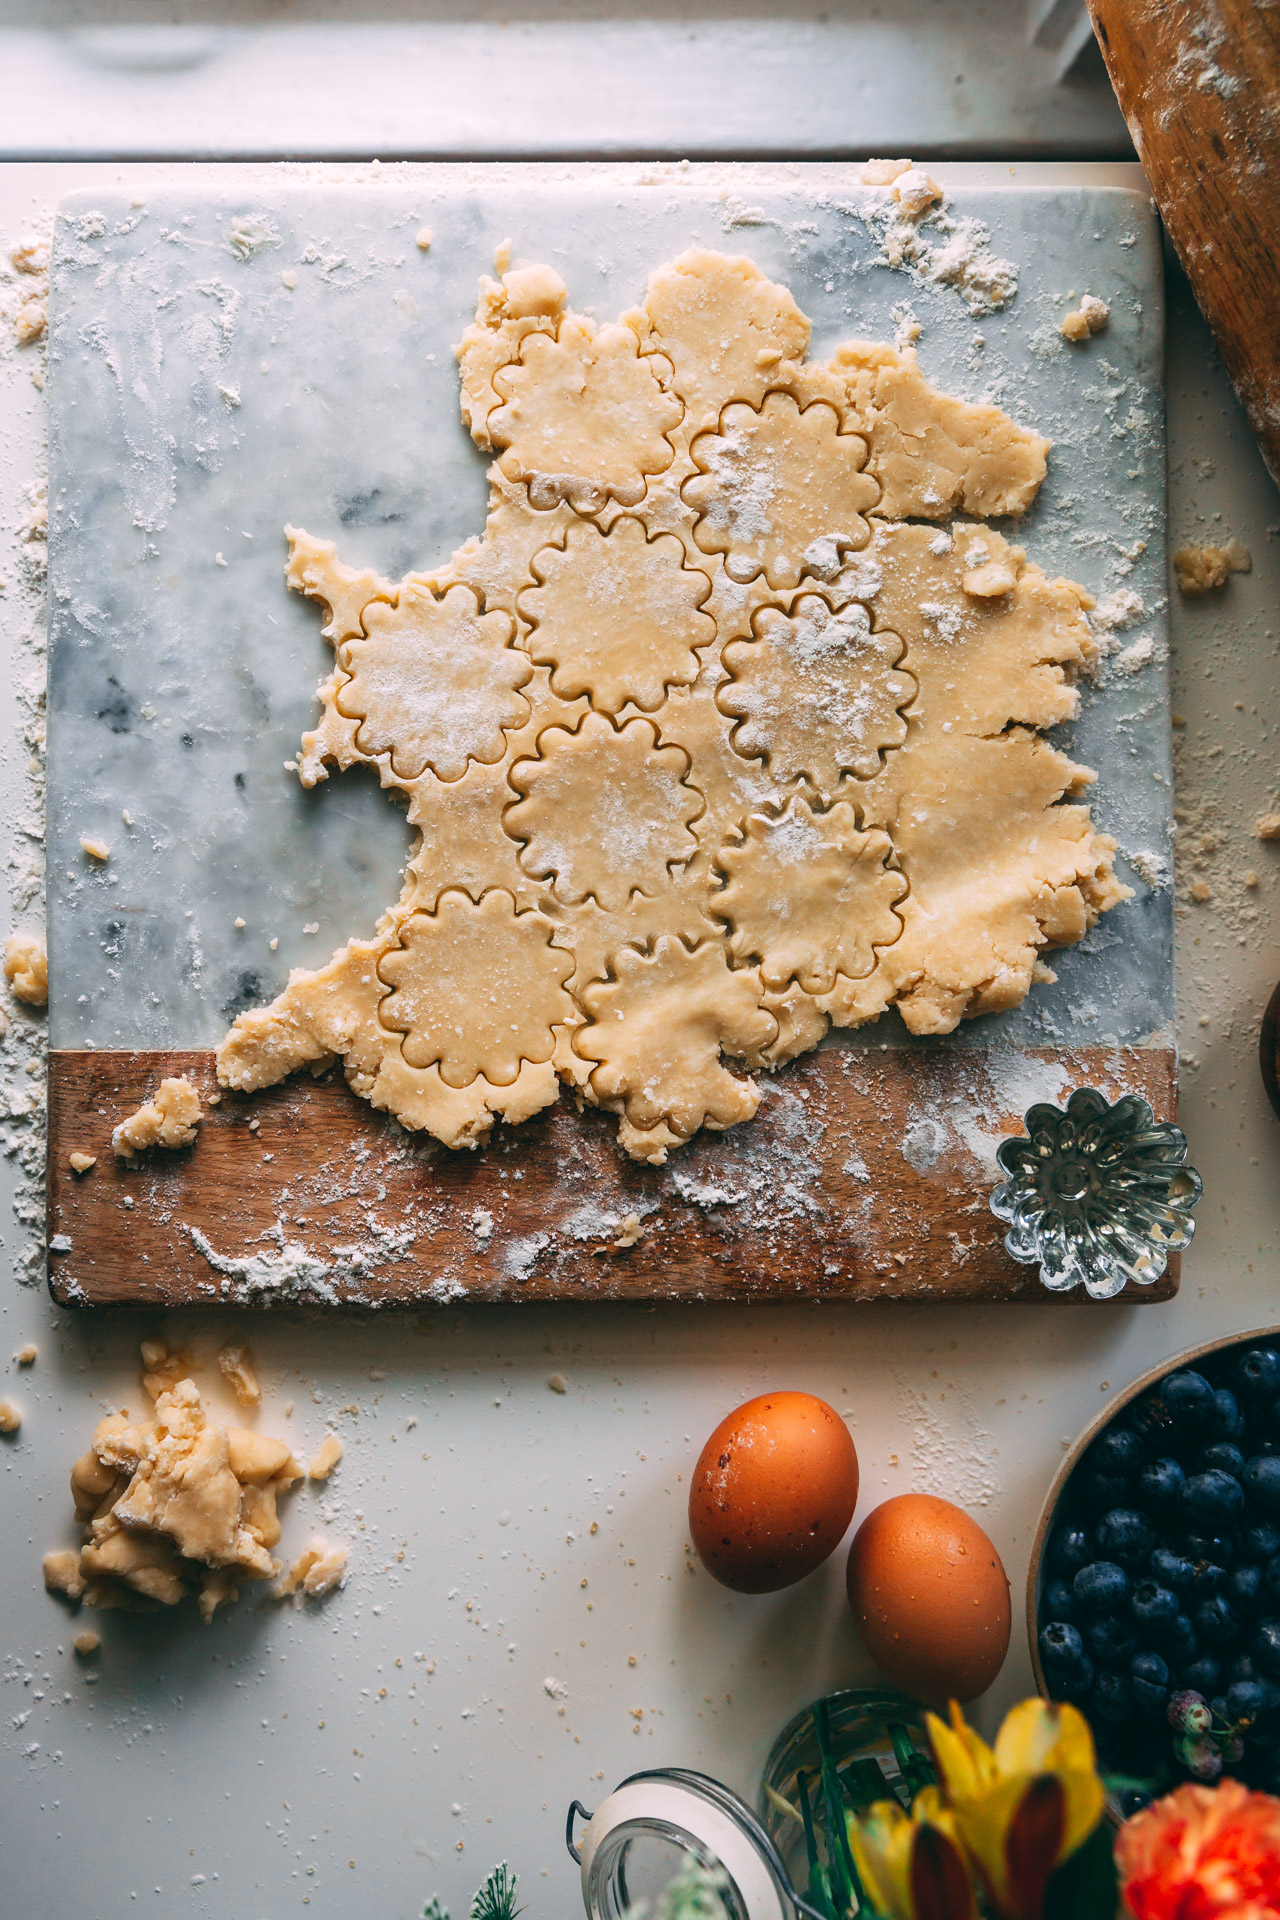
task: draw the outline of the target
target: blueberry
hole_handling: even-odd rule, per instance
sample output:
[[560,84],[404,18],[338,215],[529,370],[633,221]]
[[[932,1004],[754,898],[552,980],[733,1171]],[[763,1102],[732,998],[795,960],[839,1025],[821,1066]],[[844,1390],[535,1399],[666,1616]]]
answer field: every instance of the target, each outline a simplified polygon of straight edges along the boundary
[[1046,1619],[1054,1621],[1069,1621],[1074,1618],[1075,1604],[1073,1589],[1070,1583],[1061,1579],[1051,1580],[1043,1593],[1042,1610]]
[[1280,1551],[1280,1527],[1269,1521],[1256,1521],[1244,1528],[1238,1537],[1241,1554],[1250,1561],[1264,1564]]
[[1237,1725],[1242,1723],[1248,1726],[1261,1717],[1267,1708],[1267,1697],[1265,1689],[1256,1681],[1242,1681],[1231,1685],[1226,1693],[1224,1718]]
[[1158,1626],[1170,1622],[1180,1612],[1180,1603],[1174,1591],[1151,1580],[1143,1580],[1134,1585],[1130,1595],[1130,1610],[1136,1622],[1143,1626]]
[[1097,1548],[1101,1559],[1114,1561],[1127,1568],[1137,1568],[1145,1564],[1156,1543],[1156,1535],[1148,1520],[1134,1509],[1116,1508],[1104,1515],[1097,1528]]
[[1078,1667],[1084,1655],[1084,1647],[1080,1632],[1075,1626],[1067,1622],[1052,1620],[1041,1629],[1038,1642],[1041,1659],[1047,1674],[1054,1674]]
[[1162,1456],[1149,1462],[1138,1474],[1136,1484],[1139,1497],[1157,1509],[1169,1506],[1176,1498],[1184,1482],[1184,1471],[1179,1461],[1169,1456]]
[[1220,1388],[1214,1394],[1214,1409],[1208,1424],[1208,1432],[1218,1440],[1235,1443],[1243,1436],[1246,1422],[1235,1395],[1228,1389]]
[[1189,1596],[1193,1602],[1200,1602],[1219,1594],[1227,1583],[1227,1570],[1213,1561],[1196,1560]]
[[1242,1478],[1242,1484],[1245,1492],[1256,1506],[1272,1512],[1280,1510],[1280,1457],[1256,1454],[1246,1462]]
[[1090,1705],[1094,1714],[1100,1719],[1111,1724],[1122,1724],[1131,1717],[1133,1710],[1133,1697],[1128,1680],[1121,1673],[1103,1672],[1096,1675],[1090,1695]]
[[1197,1372],[1186,1370],[1169,1375],[1162,1383],[1159,1396],[1167,1413],[1178,1428],[1196,1430],[1207,1424],[1214,1410],[1215,1398],[1213,1389],[1205,1378]]
[[[1094,1556],[1091,1538],[1085,1529],[1075,1526],[1059,1528],[1052,1537],[1049,1548],[1049,1559],[1052,1569],[1070,1579],[1079,1570],[1091,1562]],[[1280,1551],[1280,1538],[1276,1548]]]
[[1079,1490],[1088,1509],[1095,1512],[1104,1511],[1122,1504],[1129,1496],[1132,1483],[1129,1476],[1085,1470],[1081,1479]]
[[1235,1656],[1227,1669],[1227,1677],[1229,1684],[1245,1681],[1255,1681],[1261,1678],[1260,1672],[1252,1656],[1246,1653]]
[[1099,1613],[1120,1606],[1126,1599],[1129,1587],[1128,1577],[1123,1568],[1105,1560],[1098,1560],[1081,1569],[1074,1577],[1073,1590],[1077,1604],[1086,1612]]
[[1209,1444],[1201,1450],[1199,1465],[1201,1471],[1218,1470],[1226,1473],[1234,1480],[1239,1481],[1244,1469],[1245,1457],[1237,1445],[1221,1440]]
[[1199,1644],[1192,1621],[1186,1613],[1180,1613],[1161,1630],[1161,1640],[1163,1648],[1172,1662],[1179,1665],[1184,1665],[1194,1660],[1199,1650]]
[[1194,1565],[1189,1557],[1162,1545],[1155,1549],[1149,1559],[1149,1571],[1157,1583],[1180,1590],[1190,1586],[1194,1576]]
[[1094,1665],[1087,1653],[1083,1653],[1077,1665],[1058,1673],[1053,1674],[1049,1682],[1051,1697],[1055,1699],[1080,1700],[1087,1696],[1092,1686],[1095,1673]]
[[1233,1541],[1230,1535],[1190,1530],[1183,1537],[1183,1547],[1194,1562],[1208,1562],[1226,1570],[1235,1564],[1236,1555]]
[[1268,1347],[1250,1348],[1237,1362],[1235,1374],[1240,1394],[1251,1403],[1265,1402],[1280,1395],[1280,1353]]
[[1125,1820],[1142,1811],[1151,1804],[1153,1796],[1150,1791],[1142,1788],[1129,1787],[1120,1791],[1117,1797],[1122,1816]]
[[1089,1467],[1096,1472],[1124,1476],[1136,1472],[1146,1458],[1146,1447],[1139,1435],[1125,1426],[1113,1425],[1091,1446],[1086,1457]]
[[1094,1659],[1106,1663],[1118,1663],[1128,1659],[1136,1650],[1138,1643],[1137,1635],[1131,1622],[1122,1614],[1105,1614],[1087,1622],[1083,1629],[1084,1640],[1090,1654]]
[[1194,1738],[1210,1729],[1212,1722],[1212,1714],[1199,1690],[1181,1689],[1173,1694],[1168,1703],[1166,1713],[1169,1724],[1177,1731],[1186,1733]]
[[1163,1712],[1170,1688],[1170,1671],[1167,1663],[1159,1654],[1149,1651],[1141,1651],[1132,1656],[1129,1668],[1129,1680],[1135,1703],[1150,1711]]
[[1220,1594],[1199,1602],[1194,1611],[1193,1620],[1197,1633],[1206,1641],[1215,1646],[1225,1646],[1235,1641],[1240,1634],[1240,1621],[1227,1599]]
[[[1222,1470],[1213,1468],[1188,1478],[1181,1491],[1180,1500],[1181,1508],[1197,1522],[1214,1524],[1231,1520],[1243,1510],[1244,1493],[1239,1480]],[[1108,1541],[1106,1549],[1114,1554],[1114,1548]],[[1099,1528],[1100,1545],[1103,1531]]]
[[1254,1565],[1245,1563],[1236,1567],[1227,1577],[1224,1587],[1224,1593],[1227,1600],[1242,1617],[1250,1618],[1261,1612],[1267,1603],[1267,1588],[1262,1569]]
[[1268,1617],[1256,1622],[1252,1630],[1249,1643],[1253,1657],[1265,1675],[1280,1676],[1280,1618]]
[[1180,1685],[1185,1689],[1194,1690],[1197,1694],[1207,1697],[1216,1693],[1222,1684],[1223,1672],[1221,1661],[1215,1656],[1206,1654],[1199,1657],[1183,1667],[1180,1678]]

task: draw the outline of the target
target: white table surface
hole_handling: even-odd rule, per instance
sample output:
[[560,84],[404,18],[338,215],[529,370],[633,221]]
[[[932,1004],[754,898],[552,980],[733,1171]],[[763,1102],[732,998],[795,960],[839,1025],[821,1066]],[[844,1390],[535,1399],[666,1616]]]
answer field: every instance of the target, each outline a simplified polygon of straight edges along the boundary
[[[6,1913],[110,1919],[136,1914],[266,1920],[307,1910],[328,1920],[408,1920],[437,1889],[459,1919],[472,1889],[500,1856],[519,1871],[532,1920],[567,1920],[581,1908],[561,1835],[570,1798],[591,1804],[628,1771],[662,1763],[701,1767],[753,1796],[768,1742],[794,1709],[826,1689],[872,1678],[844,1606],[840,1556],[791,1592],[749,1600],[724,1593],[689,1558],[684,1515],[688,1469],[713,1422],[743,1397],[778,1385],[807,1388],[846,1412],[863,1462],[862,1510],[914,1486],[970,1506],[998,1544],[1019,1601],[1034,1520],[1063,1448],[1113,1390],[1153,1362],[1208,1334],[1279,1321],[1280,1133],[1257,1076],[1257,1021],[1280,971],[1280,847],[1255,841],[1253,817],[1278,805],[1280,506],[1184,285],[1173,278],[1169,322],[1171,514],[1174,537],[1241,538],[1255,565],[1213,600],[1173,604],[1180,742],[1179,971],[1185,1126],[1207,1189],[1179,1298],[1165,1307],[534,1309],[358,1318],[151,1316],[58,1313],[40,1288],[3,1283],[0,1391],[23,1406],[21,1433],[0,1443],[0,1665]],[[139,1404],[136,1341],[164,1330],[208,1353],[229,1333],[248,1333],[267,1389],[260,1425],[306,1452],[332,1421],[348,1448],[326,1495],[302,1489],[287,1508],[286,1550],[323,1521],[353,1543],[351,1579],[320,1610],[302,1613],[247,1597],[206,1631],[194,1617],[95,1617],[104,1642],[95,1685],[70,1650],[75,1626],[40,1586],[41,1553],[72,1539],[66,1472],[104,1409]],[[0,812],[18,847],[30,790],[15,689],[35,673],[13,531],[42,456],[42,403],[7,336],[0,354],[0,634],[8,670]],[[0,235],[20,235],[91,169],[40,164],[0,170]],[[1030,1681],[1018,1622],[1012,1654],[978,1717],[989,1726]],[[11,1276],[27,1241],[5,1204],[0,1219]],[[6,1357],[30,1338],[39,1360],[21,1374]],[[1214,897],[1193,905],[1185,889],[1199,873]]]

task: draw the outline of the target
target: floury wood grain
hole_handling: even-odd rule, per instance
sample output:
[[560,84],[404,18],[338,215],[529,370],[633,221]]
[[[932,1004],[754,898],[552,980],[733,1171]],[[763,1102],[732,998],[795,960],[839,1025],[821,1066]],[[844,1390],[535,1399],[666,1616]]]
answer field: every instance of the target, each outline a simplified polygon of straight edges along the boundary
[[[407,1134],[352,1095],[341,1080],[299,1077],[254,1096],[206,1104],[216,1088],[212,1051],[52,1051],[49,1061],[49,1237],[51,1291],[60,1304],[170,1306],[214,1303],[424,1305],[469,1301],[888,1299],[1001,1301],[1057,1299],[1008,1257],[988,1206],[994,1146],[1035,1098],[1061,1098],[1078,1084],[1143,1093],[1161,1119],[1176,1115],[1176,1060],[1172,1050],[1108,1048],[1031,1051],[933,1048],[916,1050],[820,1049],[769,1080],[757,1119],[726,1134],[700,1137],[663,1168],[640,1166],[619,1153],[607,1114],[577,1110],[569,1098],[475,1152],[452,1152]],[[197,1146],[177,1153],[154,1151],[129,1168],[111,1155],[110,1130],[167,1076],[189,1075],[207,1106]],[[1158,1284],[1120,1296],[1135,1301],[1167,1300],[1177,1289],[1177,1260]],[[641,1238],[615,1251],[629,1213],[642,1217]],[[97,1155],[95,1167],[78,1177],[67,1160],[73,1150]]]

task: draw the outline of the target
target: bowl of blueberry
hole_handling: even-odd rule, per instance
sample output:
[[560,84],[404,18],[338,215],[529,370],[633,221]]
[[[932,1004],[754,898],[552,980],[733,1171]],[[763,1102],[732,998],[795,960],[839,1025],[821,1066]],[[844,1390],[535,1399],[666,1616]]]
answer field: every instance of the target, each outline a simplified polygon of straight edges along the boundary
[[1055,1478],[1037,1532],[1027,1593],[1032,1665],[1042,1694],[1078,1704],[1092,1727],[1104,1776],[1110,1776],[1117,1811],[1127,1813],[1187,1778],[1210,1782],[1225,1772],[1272,1793],[1280,1792],[1280,1334],[1280,1327],[1203,1344],[1134,1382],[1082,1436]]

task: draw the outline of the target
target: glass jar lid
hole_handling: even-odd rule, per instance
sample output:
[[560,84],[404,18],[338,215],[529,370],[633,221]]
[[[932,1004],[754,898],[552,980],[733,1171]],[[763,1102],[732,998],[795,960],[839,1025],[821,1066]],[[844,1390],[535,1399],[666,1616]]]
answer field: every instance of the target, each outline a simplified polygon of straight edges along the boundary
[[[692,1871],[712,1875],[716,1894],[729,1920],[796,1920],[797,1914],[824,1920],[793,1888],[775,1847],[749,1806],[721,1783],[691,1770],[671,1768],[638,1773],[624,1780],[591,1815],[577,1800],[570,1807],[566,1830],[568,1849],[580,1867],[584,1904],[589,1920],[621,1920],[643,1902],[646,1914],[653,1915],[671,1884]],[[574,1842],[576,1818],[587,1820],[579,1845]]]

